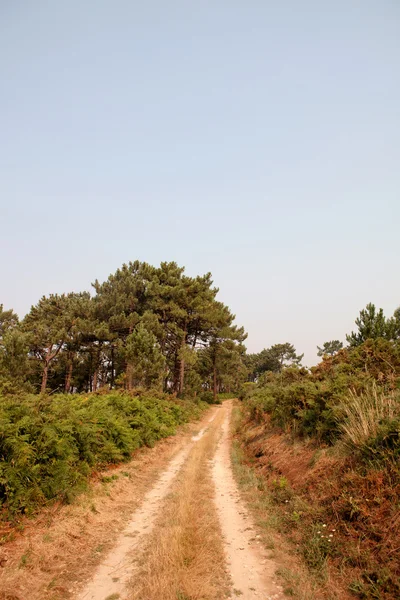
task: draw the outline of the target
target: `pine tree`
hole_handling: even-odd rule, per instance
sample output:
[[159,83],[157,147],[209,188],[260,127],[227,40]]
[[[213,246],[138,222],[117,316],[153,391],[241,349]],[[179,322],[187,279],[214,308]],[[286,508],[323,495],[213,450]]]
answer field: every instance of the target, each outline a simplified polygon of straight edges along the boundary
[[322,347],[317,346],[318,351],[317,355],[321,357],[325,355],[332,356],[334,355],[342,349],[343,349],[343,343],[338,340],[330,340],[332,341],[325,342]]
[[377,310],[374,304],[370,303],[361,311],[359,317],[355,320],[358,330],[346,336],[346,338],[350,346],[354,347],[360,345],[368,339],[385,338],[390,338],[390,324],[387,322],[382,309]]

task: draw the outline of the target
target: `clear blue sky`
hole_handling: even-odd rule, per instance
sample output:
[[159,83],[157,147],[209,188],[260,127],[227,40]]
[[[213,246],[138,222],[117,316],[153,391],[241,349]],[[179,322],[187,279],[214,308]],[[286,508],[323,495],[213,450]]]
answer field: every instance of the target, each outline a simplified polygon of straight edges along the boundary
[[234,1],[122,0],[4,1],[0,3],[0,166],[1,229],[0,302],[23,316],[42,294],[88,289],[95,278],[102,280],[123,263],[137,258],[157,265],[162,260],[177,260],[191,275],[211,271],[223,301],[229,305],[249,333],[248,349],[255,352],[274,343],[290,341],[305,355],[306,365],[315,362],[316,345],[349,332],[360,309],[371,300],[390,314],[400,303],[400,4],[397,0],[273,1],[266,0]]

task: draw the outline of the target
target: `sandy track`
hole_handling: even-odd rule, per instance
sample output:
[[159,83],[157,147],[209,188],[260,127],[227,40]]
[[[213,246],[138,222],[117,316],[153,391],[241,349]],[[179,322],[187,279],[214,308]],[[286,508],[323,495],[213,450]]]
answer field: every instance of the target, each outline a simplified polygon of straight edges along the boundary
[[162,511],[164,501],[178,473],[179,473],[195,444],[202,439],[216,416],[216,411],[214,407],[212,414],[208,419],[206,424],[171,461],[163,473],[144,497],[139,508],[135,511],[124,530],[119,537],[111,551],[99,565],[93,577],[76,597],[76,600],[103,600],[110,597],[124,600],[130,597],[129,585],[134,576],[136,565],[140,557],[144,544],[144,536],[150,536],[157,518]]
[[134,568],[135,554],[143,540],[143,536],[151,533],[154,523],[162,502],[168,492],[172,482],[182,466],[189,453],[190,445],[181,451],[172,461],[153,487],[145,496],[140,507],[133,515],[125,529],[120,536],[111,552],[99,566],[93,578],[78,596],[76,600],[102,600],[114,594],[123,599],[127,594],[126,590]]
[[[232,583],[231,597],[239,596],[246,600],[277,600],[283,598],[282,590],[275,580],[276,564],[262,551],[250,517],[241,499],[232,471],[230,456],[230,421],[233,402],[227,401],[211,418],[207,426],[191,439],[191,444],[180,452],[144,499],[141,507],[134,515],[113,551],[100,568],[94,579],[76,600],[102,600],[116,593],[121,600],[129,600],[129,590],[140,589],[138,597],[148,600],[161,600],[178,596],[192,599],[205,598],[204,594],[196,591],[181,596],[180,589],[188,590],[189,570],[183,570],[180,576],[170,578],[168,570],[180,571],[182,549],[176,548],[184,539],[183,535],[173,542],[177,528],[181,532],[192,525],[183,516],[177,521],[178,508],[184,486],[192,475],[187,503],[193,502],[193,496],[198,496],[198,511],[206,509],[210,513],[216,508],[217,521],[213,525],[223,537],[216,542],[223,546],[221,558],[225,555],[226,567]],[[208,497],[204,497],[199,474],[196,484],[191,466],[194,461],[211,474],[214,487],[210,489]],[[212,588],[214,597],[218,576],[210,561],[208,574],[214,581]],[[198,549],[194,548],[190,561],[196,561],[196,554],[204,553],[201,542],[197,538]],[[135,561],[139,558],[142,564],[139,570],[135,572]],[[172,555],[176,551],[179,555],[178,562],[172,563]],[[165,498],[172,487],[173,494],[171,498]],[[221,582],[221,598],[226,590]],[[176,485],[174,481],[178,472],[180,480]],[[199,441],[201,446],[193,448]]]
[[226,416],[222,425],[222,433],[213,462],[213,476],[216,493],[215,500],[223,534],[229,572],[233,583],[234,593],[245,600],[261,599],[270,600],[283,598],[282,589],[276,584],[274,574],[276,570],[275,562],[267,558],[255,536],[254,525],[249,514],[243,504],[233,475],[230,458],[230,420],[232,407],[230,401],[225,403]]

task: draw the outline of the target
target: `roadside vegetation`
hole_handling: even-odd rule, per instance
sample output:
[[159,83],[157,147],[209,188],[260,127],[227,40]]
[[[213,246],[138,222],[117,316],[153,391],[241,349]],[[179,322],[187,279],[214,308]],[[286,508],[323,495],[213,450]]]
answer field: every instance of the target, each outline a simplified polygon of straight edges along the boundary
[[214,287],[210,274],[194,277],[186,276],[183,268],[174,263],[163,263],[158,267],[136,261],[124,265],[102,283],[95,281],[92,295],[88,292],[44,295],[21,321],[11,308],[0,306],[0,390],[5,394],[12,394],[19,391],[80,393],[94,392],[102,388],[150,388],[180,396],[194,396],[209,390],[216,399],[218,392],[230,392],[238,389],[240,383],[246,379],[244,361],[246,332],[233,323],[235,318],[227,306],[216,299],[218,289]]
[[[356,322],[357,330],[347,336],[347,348],[336,340],[325,343],[320,350],[322,362],[308,371],[296,363],[296,356],[285,355],[290,360],[276,361],[270,349],[248,357],[248,363],[253,369],[252,380],[243,386],[240,396],[243,401],[235,451],[236,462],[244,464],[241,473],[244,486],[252,477],[259,520],[263,520],[269,530],[283,534],[299,562],[311,577],[312,597],[345,599],[355,597],[364,599],[391,600],[400,596],[400,310],[388,319],[372,305],[367,305]],[[285,569],[281,573],[287,581],[287,593],[302,599],[305,584],[300,569]]]
[[135,450],[174,433],[178,425],[199,416],[204,406],[238,396],[242,399],[235,452],[236,470],[248,491],[253,493],[260,523],[285,536],[297,561],[311,577],[307,584],[288,568],[282,572],[288,581],[287,593],[304,600],[308,597],[342,600],[346,598],[389,600],[400,597],[400,308],[389,319],[371,303],[359,313],[355,331],[348,335],[345,344],[339,340],[326,341],[317,350],[322,362],[310,369],[301,366],[303,356],[288,342],[273,345],[256,354],[246,354],[244,329],[235,324],[235,318],[228,307],[219,301],[210,274],[190,278],[176,263],[163,263],[158,267],[137,261],[122,266],[102,283],[95,281],[92,292],[44,295],[22,320],[10,308],[0,305],[0,519],[18,521],[20,514],[31,514],[57,500],[66,504],[87,485],[89,476],[108,465],[129,460]]
[[17,518],[20,513],[29,513],[54,500],[69,502],[85,486],[89,475],[108,464],[129,460],[134,450],[144,445],[152,446],[158,439],[174,434],[176,426],[198,416],[207,403],[219,402],[218,393],[237,389],[246,378],[244,330],[233,323],[235,318],[227,306],[217,300],[218,289],[214,287],[210,274],[190,278],[176,263],[163,263],[158,267],[136,261],[124,265],[102,283],[95,281],[92,295],[88,292],[44,295],[22,320],[11,308],[0,305],[0,519]]
[[54,500],[68,503],[85,488],[90,475],[107,465],[129,460],[133,452],[141,446],[153,446],[157,440],[174,434],[177,426],[201,415],[204,403],[173,399],[165,394],[151,395],[147,393],[117,392],[74,395],[61,394],[52,396],[23,395],[18,397],[0,397],[0,514],[3,519],[17,518],[21,514],[31,513]]

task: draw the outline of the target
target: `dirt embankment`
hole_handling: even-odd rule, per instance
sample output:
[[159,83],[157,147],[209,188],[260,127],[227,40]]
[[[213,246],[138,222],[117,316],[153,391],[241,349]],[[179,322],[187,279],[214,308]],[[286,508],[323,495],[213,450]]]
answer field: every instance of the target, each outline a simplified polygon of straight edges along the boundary
[[362,467],[353,458],[327,448],[318,448],[310,443],[292,440],[286,435],[273,432],[268,425],[244,421],[239,437],[246,457],[267,490],[277,517],[277,529],[285,534],[297,554],[316,579],[323,577],[325,582],[318,585],[320,597],[345,599],[354,598],[393,600],[400,597],[400,513],[399,509],[400,487],[396,478],[391,476],[390,469]]

